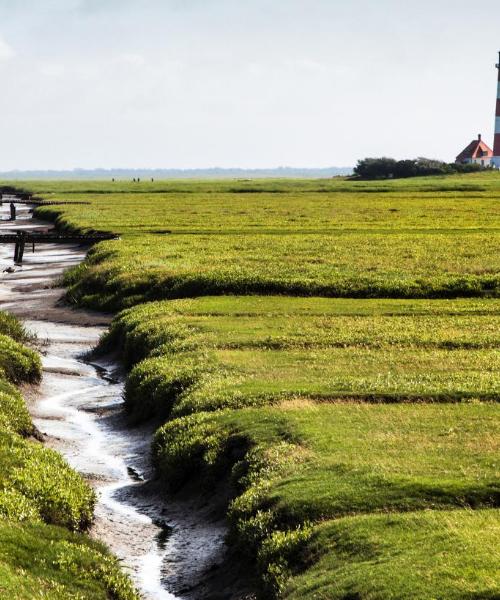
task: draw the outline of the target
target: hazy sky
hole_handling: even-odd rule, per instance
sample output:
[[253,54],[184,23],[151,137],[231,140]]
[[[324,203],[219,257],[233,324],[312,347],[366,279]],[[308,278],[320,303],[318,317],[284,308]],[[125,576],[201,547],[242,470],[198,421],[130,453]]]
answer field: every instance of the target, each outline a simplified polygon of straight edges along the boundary
[[496,90],[495,64],[500,46],[500,6],[495,3],[475,3],[468,0],[211,0],[0,0],[0,169],[99,167],[319,166],[352,166],[359,157],[383,155],[398,157],[430,156],[450,160],[479,132],[492,144]]

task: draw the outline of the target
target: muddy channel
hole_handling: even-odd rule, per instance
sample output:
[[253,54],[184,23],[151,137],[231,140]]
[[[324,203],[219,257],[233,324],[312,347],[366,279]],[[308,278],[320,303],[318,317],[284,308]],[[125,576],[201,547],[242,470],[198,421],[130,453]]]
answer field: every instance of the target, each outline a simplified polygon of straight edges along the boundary
[[[110,316],[68,307],[62,300],[64,291],[56,286],[64,270],[83,261],[87,249],[74,245],[42,244],[33,252],[27,245],[22,266],[17,266],[14,273],[2,272],[13,265],[13,245],[0,245],[0,308],[21,318],[28,330],[36,335],[43,362],[43,379],[41,385],[25,390],[35,425],[43,435],[46,444],[63,454],[70,464],[91,483],[98,495],[94,523],[90,534],[104,542],[120,559],[146,600],[162,600],[214,598],[222,599],[241,598],[243,594],[237,582],[238,575],[229,573],[225,541],[226,525],[213,498],[166,498],[154,480],[150,460],[150,444],[154,427],[128,428],[123,412],[123,374],[117,361],[110,356],[94,360],[87,357],[109,325]],[[1,234],[16,230],[47,230],[51,225],[32,218],[30,206],[17,205],[17,221],[9,221],[9,206],[4,197],[0,225]]]

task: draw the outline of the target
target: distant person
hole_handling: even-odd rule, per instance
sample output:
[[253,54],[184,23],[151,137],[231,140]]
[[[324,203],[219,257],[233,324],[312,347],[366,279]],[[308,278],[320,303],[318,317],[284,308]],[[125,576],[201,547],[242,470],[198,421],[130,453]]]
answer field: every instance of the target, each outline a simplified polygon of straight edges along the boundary
[[14,203],[12,201],[10,204],[10,218],[13,222],[16,218],[16,207]]
[[134,177],[133,180],[134,184],[136,181],[136,180]]

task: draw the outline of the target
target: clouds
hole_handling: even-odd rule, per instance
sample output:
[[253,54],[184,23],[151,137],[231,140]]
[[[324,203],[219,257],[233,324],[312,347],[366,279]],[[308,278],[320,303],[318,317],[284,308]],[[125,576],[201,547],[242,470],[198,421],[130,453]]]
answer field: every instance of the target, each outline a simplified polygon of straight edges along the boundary
[[[491,127],[495,86],[496,14],[500,9],[490,7],[488,17],[464,0],[423,1],[411,5],[394,0],[354,0],[348,3],[338,0],[98,0],[21,0],[0,2],[0,19],[5,37],[0,37],[2,140],[0,159],[1,168],[125,166],[150,167],[311,165],[353,164],[360,155],[392,154],[398,157],[426,154],[449,159],[481,129],[488,140]],[[482,31],[482,54],[464,51],[464,41],[476,30]]]
[[66,73],[66,69],[63,65],[54,63],[41,63],[39,66],[39,72],[42,77],[58,79],[64,77]]
[[134,53],[129,53],[125,52],[120,54],[116,57],[116,62],[132,67],[136,67],[140,68],[145,66],[147,62],[144,56],[140,54]]
[[13,48],[6,42],[4,38],[0,36],[0,62],[7,61],[11,59],[15,56],[15,52]]

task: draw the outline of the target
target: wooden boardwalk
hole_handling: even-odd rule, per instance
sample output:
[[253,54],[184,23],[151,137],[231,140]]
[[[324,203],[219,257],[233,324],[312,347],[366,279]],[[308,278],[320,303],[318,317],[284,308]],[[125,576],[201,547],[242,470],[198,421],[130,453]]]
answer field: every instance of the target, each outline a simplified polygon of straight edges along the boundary
[[40,232],[25,230],[18,230],[11,233],[0,234],[0,244],[15,244],[14,261],[17,264],[22,264],[23,257],[26,244],[31,244],[33,253],[37,244],[44,243],[63,243],[75,243],[85,245],[90,245],[107,240],[118,239],[118,235],[103,233],[93,233],[83,234],[59,232],[54,230],[46,232]]
[[74,205],[90,205],[90,201],[58,201],[54,200],[50,201],[35,196],[31,194],[26,194],[18,193],[14,195],[6,192],[0,192],[0,205],[4,203],[21,204],[28,204],[34,207],[42,206],[65,205],[63,204]]
[[26,228],[15,228],[20,226],[20,222],[16,222],[16,205],[23,204],[33,207],[41,206],[71,204],[91,204],[87,202],[72,201],[68,202],[46,201],[36,197],[31,194],[8,191],[4,189],[0,194],[0,204],[10,204],[10,221],[13,227],[7,227],[7,233],[0,233],[0,244],[15,244],[14,259],[15,264],[22,264],[26,244],[30,245],[34,253],[37,244],[47,243],[52,244],[70,244],[90,245],[107,240],[118,239],[119,236],[109,233],[88,232],[83,234],[58,231],[50,227],[43,230]]

